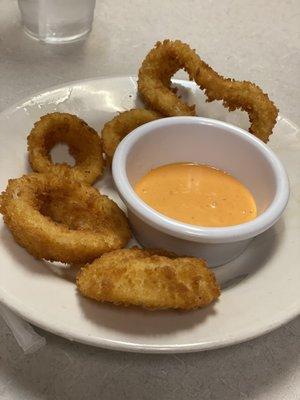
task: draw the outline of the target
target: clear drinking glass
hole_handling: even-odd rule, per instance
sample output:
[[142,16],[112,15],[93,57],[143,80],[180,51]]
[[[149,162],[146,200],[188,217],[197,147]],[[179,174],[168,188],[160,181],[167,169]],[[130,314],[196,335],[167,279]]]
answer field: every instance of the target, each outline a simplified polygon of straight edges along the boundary
[[61,43],[75,41],[79,40],[89,33],[92,27],[95,4],[95,0],[18,0],[19,7],[21,14],[22,24],[26,33],[30,36],[42,41],[49,43]]

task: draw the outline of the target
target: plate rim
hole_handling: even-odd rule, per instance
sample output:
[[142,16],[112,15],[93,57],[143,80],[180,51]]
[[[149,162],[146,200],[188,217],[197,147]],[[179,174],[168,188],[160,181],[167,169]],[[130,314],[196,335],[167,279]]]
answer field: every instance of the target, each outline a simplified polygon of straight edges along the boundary
[[269,324],[267,328],[253,329],[246,335],[241,334],[238,336],[229,336],[224,339],[216,341],[215,340],[190,344],[172,345],[159,345],[139,344],[135,343],[101,338],[94,336],[83,336],[75,332],[71,333],[67,333],[62,326],[60,329],[55,323],[50,327],[43,321],[37,319],[29,315],[30,310],[26,309],[21,312],[17,305],[13,305],[13,301],[10,303],[3,298],[2,292],[0,286],[0,302],[6,306],[17,315],[33,325],[46,331],[72,341],[100,348],[112,350],[138,353],[161,354],[163,353],[168,354],[185,353],[198,352],[208,350],[218,349],[246,342],[267,334],[277,329],[296,318],[299,316],[299,312],[297,308],[286,317]]
[[[6,306],[19,316],[35,326],[62,337],[69,340],[97,347],[113,350],[144,353],[184,353],[201,351],[221,348],[245,342],[266,334],[286,324],[300,315],[300,307],[295,304],[282,314],[275,314],[277,318],[263,327],[248,329],[246,334],[244,330],[237,335],[231,335],[221,340],[214,340],[189,344],[171,345],[160,345],[144,344],[106,339],[95,336],[86,336],[78,334],[76,331],[71,332],[63,326],[59,327],[55,322],[48,325],[44,319],[37,318],[30,315],[30,310],[23,306],[0,287],[0,302]],[[0,119],[4,118],[13,112],[23,104],[38,96],[44,95],[48,92],[61,89],[78,84],[107,80],[122,80],[126,81],[131,80],[136,80],[138,76],[132,75],[114,75],[110,76],[101,76],[69,81],[61,84],[48,87],[24,97],[6,108],[0,112]],[[177,83],[183,83],[187,86],[193,86],[193,82],[179,79],[172,80]]]
[[[101,80],[107,80],[118,79],[122,80],[133,79],[137,79],[137,75],[133,75],[113,75],[109,76],[109,75],[98,76],[76,80],[68,81],[63,84],[53,85],[32,93],[23,97],[18,101],[13,103],[7,107],[0,111],[0,119],[4,115],[10,113],[24,103],[31,100],[35,97],[46,94],[46,91],[49,92],[56,90],[62,89],[65,87],[75,85],[81,83],[86,83]],[[171,81],[178,83],[182,82],[191,83],[190,81],[178,79],[175,79]]]

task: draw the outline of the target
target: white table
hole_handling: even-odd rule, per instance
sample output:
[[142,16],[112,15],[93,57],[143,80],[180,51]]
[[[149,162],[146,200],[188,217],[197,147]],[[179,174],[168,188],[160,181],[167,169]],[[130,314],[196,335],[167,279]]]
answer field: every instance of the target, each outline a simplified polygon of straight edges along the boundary
[[[138,1],[104,0],[98,1],[93,32],[85,43],[57,47],[47,46],[27,38],[21,31],[16,1],[0,0],[0,111],[22,98],[47,87],[68,81],[98,76],[135,74],[145,54],[157,40],[165,38],[179,38],[191,44],[207,62],[222,74],[240,79],[252,80],[261,86],[275,102],[283,115],[300,125],[299,100],[300,62],[299,51],[299,21],[300,1],[228,0],[217,1],[199,0],[164,0]],[[272,333],[247,343],[215,351],[183,355],[144,355],[107,351],[73,343],[40,330],[47,340],[47,345],[35,354],[24,356],[4,322],[0,317],[0,400],[15,399],[110,399],[208,399],[295,400],[300,398],[300,340],[300,319],[294,321]]]

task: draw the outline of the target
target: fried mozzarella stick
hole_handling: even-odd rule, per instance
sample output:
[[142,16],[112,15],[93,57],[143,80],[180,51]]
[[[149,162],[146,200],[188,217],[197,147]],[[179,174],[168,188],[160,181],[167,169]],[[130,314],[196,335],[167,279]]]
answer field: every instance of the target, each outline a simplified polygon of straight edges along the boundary
[[136,248],[113,251],[105,254],[87,266],[81,269],[77,277],[77,285],[80,292],[85,296],[101,302],[109,302],[119,305],[135,305],[150,309],[176,309],[189,310],[206,306],[218,298],[220,294],[220,289],[212,271],[208,269],[204,261],[196,258],[188,257],[179,257],[172,255],[166,256],[164,251],[143,250]]

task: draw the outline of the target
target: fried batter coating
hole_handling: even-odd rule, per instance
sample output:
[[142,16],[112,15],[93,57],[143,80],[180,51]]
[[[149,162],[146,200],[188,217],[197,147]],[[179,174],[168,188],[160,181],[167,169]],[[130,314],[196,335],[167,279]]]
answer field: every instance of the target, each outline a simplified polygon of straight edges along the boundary
[[220,294],[220,289],[213,273],[207,267],[205,262],[196,258],[167,255],[166,251],[154,250],[143,250],[136,248],[113,251],[104,255],[89,265],[82,268],[77,277],[77,287],[83,295],[101,302],[109,302],[123,306],[133,305],[140,306],[150,309],[168,309],[166,308],[189,310],[206,306],[218,298]]
[[101,135],[103,141],[103,145],[104,151],[107,156],[108,160],[111,160],[116,149],[121,140],[128,134],[136,128],[148,122],[158,119],[163,117],[159,113],[152,111],[144,109],[131,109],[131,110],[123,112],[119,114],[110,121],[105,124],[102,130]]
[[248,131],[266,143],[276,122],[278,111],[274,104],[269,98],[258,86],[253,83],[245,81],[239,81],[221,76],[207,64],[186,44],[178,40],[173,41],[167,40],[162,42],[158,42],[145,58],[139,71],[138,88],[140,94],[149,107],[167,116],[195,115],[195,106],[189,106],[179,99],[171,88],[171,78],[178,70],[183,69],[189,74],[190,80],[194,80],[205,93],[208,102],[216,100],[222,100],[225,107],[232,111],[236,109],[241,109],[248,113],[251,126]]
[[[46,173],[50,172],[63,174],[71,172],[74,179],[92,184],[96,179],[102,175],[104,168],[104,161],[102,153],[102,145],[101,140],[96,131],[85,122],[75,115],[64,113],[56,112],[42,116],[40,120],[36,122],[27,139],[28,141],[29,161],[32,168],[35,172],[39,172]],[[50,150],[58,143],[66,143],[69,147],[69,151],[76,161],[73,167],[65,163],[59,164],[54,164],[51,159]]]
[[10,179],[6,191],[1,194],[1,212],[8,227],[17,243],[23,247],[36,258],[75,264],[90,262],[105,252],[124,247],[131,236],[126,217],[116,204],[107,197],[102,195],[94,188],[88,185],[72,179],[54,174],[41,174],[33,173],[17,179]]

